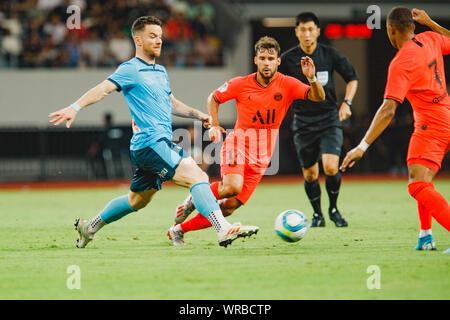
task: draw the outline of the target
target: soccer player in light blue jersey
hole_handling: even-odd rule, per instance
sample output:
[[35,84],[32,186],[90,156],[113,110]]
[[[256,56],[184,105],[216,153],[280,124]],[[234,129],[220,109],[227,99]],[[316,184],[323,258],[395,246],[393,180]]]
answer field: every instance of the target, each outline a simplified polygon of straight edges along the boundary
[[144,16],[135,20],[132,26],[132,34],[136,49],[135,57],[121,64],[111,76],[87,92],[74,103],[67,107],[49,114],[51,124],[58,125],[66,121],[66,127],[69,128],[80,110],[99,101],[115,90],[122,91],[132,117],[133,135],[130,145],[130,157],[136,168],[128,194],[111,200],[101,212],[90,221],[78,218],[74,224],[78,233],[77,248],[83,248],[95,237],[95,233],[102,227],[144,207],[149,203],[164,181],[170,180],[183,187],[189,187],[196,207],[211,223],[217,232],[219,244],[226,247],[238,237],[246,237],[256,233],[260,229],[254,226],[242,226],[238,223],[230,224],[223,216],[217,201],[211,191],[208,176],[198,166],[192,158],[184,153],[182,148],[172,142],[172,115],[201,120],[206,128],[210,127],[210,116],[188,106],[174,97],[170,89],[170,84],[165,68],[155,63],[161,52],[162,42],[162,23],[158,18],[151,16]]

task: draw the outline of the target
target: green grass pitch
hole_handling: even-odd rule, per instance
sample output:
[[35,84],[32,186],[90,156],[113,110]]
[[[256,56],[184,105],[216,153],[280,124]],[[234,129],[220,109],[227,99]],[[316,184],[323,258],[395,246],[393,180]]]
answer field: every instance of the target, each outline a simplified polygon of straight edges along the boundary
[[[344,180],[339,201],[341,211],[349,222],[349,228],[338,229],[327,219],[325,228],[310,229],[304,239],[297,243],[286,243],[277,237],[273,227],[275,218],[280,211],[293,208],[304,211],[311,219],[311,211],[302,184],[261,184],[247,204],[230,217],[230,221],[258,225],[261,229],[257,235],[245,241],[239,239],[227,248],[219,247],[213,228],[186,234],[186,247],[173,247],[165,234],[173,219],[174,207],[187,196],[187,189],[167,186],[159,193],[148,207],[102,229],[95,240],[84,249],[75,248],[76,231],[72,228],[75,218],[79,216],[90,219],[110,200],[127,192],[125,188],[0,191],[0,299],[246,299],[450,299],[450,254],[441,254],[450,244],[449,233],[433,220],[433,235],[439,250],[431,252],[419,252],[412,250],[416,244],[419,225],[415,201],[407,194],[407,181],[348,182]],[[68,266],[79,266],[81,289],[67,288]],[[374,274],[366,272],[370,266],[379,266],[380,289],[368,289],[366,280]],[[450,195],[450,180],[438,180],[434,186],[445,196]],[[326,213],[328,199],[322,183],[322,207]]]

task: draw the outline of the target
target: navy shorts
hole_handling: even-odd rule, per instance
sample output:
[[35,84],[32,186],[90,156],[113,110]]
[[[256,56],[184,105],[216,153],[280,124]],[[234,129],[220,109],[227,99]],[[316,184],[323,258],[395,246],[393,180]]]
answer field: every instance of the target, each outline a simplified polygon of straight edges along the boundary
[[130,153],[131,162],[137,167],[134,173],[130,189],[133,192],[142,192],[146,190],[155,189],[160,190],[163,182],[171,180],[175,174],[176,169],[183,158],[189,157],[189,155],[185,153],[181,147],[166,138],[161,138],[150,146],[139,150],[131,150]]
[[322,131],[303,134],[297,131],[294,135],[294,141],[301,168],[308,168],[319,162],[321,154],[332,154],[340,156],[343,142],[343,135],[342,128],[338,127],[331,127]]

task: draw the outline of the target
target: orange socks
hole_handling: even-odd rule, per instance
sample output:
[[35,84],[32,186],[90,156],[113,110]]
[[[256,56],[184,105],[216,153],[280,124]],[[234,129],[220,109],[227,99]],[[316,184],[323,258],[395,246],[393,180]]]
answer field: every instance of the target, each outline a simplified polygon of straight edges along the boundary
[[203,229],[211,227],[212,225],[207,218],[202,215],[202,214],[198,213],[197,215],[188,220],[187,220],[180,224],[180,226],[183,232],[187,232],[192,231]]
[[445,198],[438,192],[434,189],[433,185],[425,181],[416,181],[408,184],[408,190],[411,196],[415,198],[418,204],[419,217],[421,224],[421,229],[431,229],[431,217],[432,217],[447,230],[450,231],[450,208]]
[[216,198],[218,200],[219,200],[218,189],[220,182],[221,181],[216,181],[210,184],[210,186],[211,190],[213,194]]
[[420,204],[418,203],[417,207],[418,207],[419,218],[420,222],[420,229],[423,230],[427,230],[431,229],[432,225],[432,217],[430,213]]

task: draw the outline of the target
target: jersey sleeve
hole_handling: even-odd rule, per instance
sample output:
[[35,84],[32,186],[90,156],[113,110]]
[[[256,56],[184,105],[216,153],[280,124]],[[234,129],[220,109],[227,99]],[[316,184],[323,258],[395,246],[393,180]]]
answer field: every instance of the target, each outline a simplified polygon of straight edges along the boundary
[[333,64],[334,68],[342,77],[347,84],[349,81],[358,80],[358,77],[356,71],[354,67],[350,62],[342,53],[335,49],[332,50],[333,60]]
[[213,92],[213,96],[217,102],[221,104],[232,99],[237,99],[237,94],[238,96],[240,78],[238,77],[230,80],[224,83],[223,85],[218,88]]
[[414,63],[413,54],[405,51],[402,55],[397,56],[392,60],[388,70],[388,74],[387,81],[384,94],[384,99],[392,99],[402,104],[410,87],[411,80],[411,76],[413,69]]
[[170,80],[168,76],[167,71],[165,68],[166,67],[162,67],[164,68],[164,71],[165,77],[167,81],[167,85],[169,89],[169,97],[172,93],[172,92],[170,84]]
[[446,55],[450,54],[450,37],[445,36],[438,34],[437,34],[440,40],[442,52],[443,55]]
[[307,100],[307,96],[309,91],[311,87],[310,86],[305,84],[299,80],[290,76],[286,76],[286,81],[288,82],[288,86],[287,87],[292,100],[302,99],[303,100]]
[[114,73],[106,79],[114,83],[118,87],[117,92],[125,89],[127,90],[133,88],[137,81],[137,73],[136,69],[132,64],[128,63],[124,63],[119,66]]

